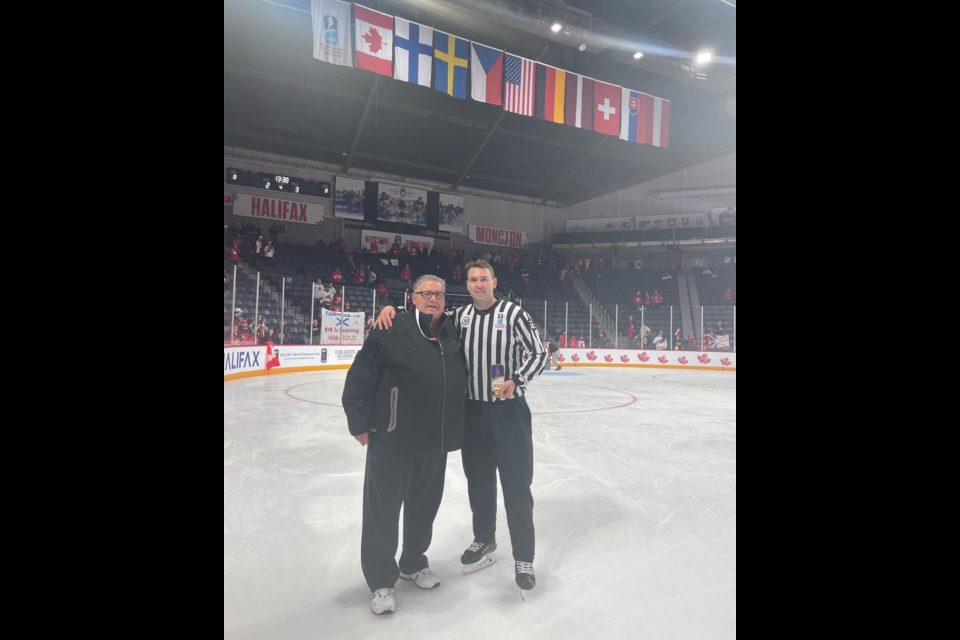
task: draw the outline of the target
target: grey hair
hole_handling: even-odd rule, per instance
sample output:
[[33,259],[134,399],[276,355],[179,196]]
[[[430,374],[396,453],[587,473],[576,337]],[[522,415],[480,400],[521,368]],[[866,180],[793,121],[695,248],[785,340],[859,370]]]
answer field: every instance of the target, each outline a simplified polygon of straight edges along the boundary
[[430,281],[439,282],[443,287],[444,293],[446,289],[445,281],[439,277],[434,275],[424,275],[417,279],[415,283],[413,288],[414,292],[418,292],[422,283],[426,281]]

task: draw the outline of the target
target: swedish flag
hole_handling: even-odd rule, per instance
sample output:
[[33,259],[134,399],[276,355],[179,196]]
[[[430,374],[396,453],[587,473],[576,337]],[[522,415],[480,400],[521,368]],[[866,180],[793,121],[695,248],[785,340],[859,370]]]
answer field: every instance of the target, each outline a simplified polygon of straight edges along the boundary
[[434,35],[434,86],[438,90],[456,98],[466,99],[467,95],[468,62],[469,54],[469,41],[435,30]]

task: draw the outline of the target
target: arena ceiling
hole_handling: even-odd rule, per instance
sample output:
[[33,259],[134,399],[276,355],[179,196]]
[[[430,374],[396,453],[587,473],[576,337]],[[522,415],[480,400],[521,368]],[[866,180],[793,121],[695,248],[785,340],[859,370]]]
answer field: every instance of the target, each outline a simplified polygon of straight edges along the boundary
[[[366,1],[368,6],[554,66],[671,100],[670,149],[661,149],[506,112],[496,106],[451,98],[434,90],[378,76],[363,70],[333,66],[313,59],[309,0],[224,0],[224,144],[329,163],[346,169],[374,171],[448,185],[450,189],[466,187],[531,198],[553,205],[568,206],[736,151],[736,9],[719,0],[570,0],[458,0]],[[718,60],[699,70],[708,77],[698,79],[691,55],[709,48]],[[558,34],[549,29],[555,21],[565,26]],[[638,61],[632,56],[638,49],[647,53]]]

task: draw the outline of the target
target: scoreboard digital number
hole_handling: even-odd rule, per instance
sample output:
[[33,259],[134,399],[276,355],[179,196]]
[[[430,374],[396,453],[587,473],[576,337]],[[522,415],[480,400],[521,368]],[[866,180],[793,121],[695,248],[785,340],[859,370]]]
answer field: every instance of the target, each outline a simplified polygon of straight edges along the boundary
[[330,183],[306,179],[279,174],[254,171],[242,169],[228,168],[225,177],[225,182],[230,184],[273,191],[325,198],[329,198],[331,191]]

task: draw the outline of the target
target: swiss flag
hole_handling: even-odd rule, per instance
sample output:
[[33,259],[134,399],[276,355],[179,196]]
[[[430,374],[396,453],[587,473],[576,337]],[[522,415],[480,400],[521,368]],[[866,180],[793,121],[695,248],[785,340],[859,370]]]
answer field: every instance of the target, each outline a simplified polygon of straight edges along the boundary
[[594,85],[594,109],[593,113],[594,131],[619,137],[621,132],[621,88],[595,80]]
[[269,372],[272,368],[280,366],[279,358],[276,354],[274,350],[274,343],[270,342],[267,342],[266,361],[266,370]]
[[364,69],[393,78],[393,17],[356,4],[355,12],[356,35],[355,39],[356,47],[355,66]]

